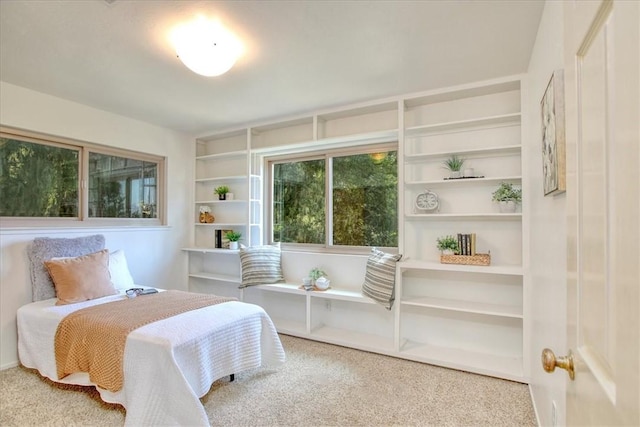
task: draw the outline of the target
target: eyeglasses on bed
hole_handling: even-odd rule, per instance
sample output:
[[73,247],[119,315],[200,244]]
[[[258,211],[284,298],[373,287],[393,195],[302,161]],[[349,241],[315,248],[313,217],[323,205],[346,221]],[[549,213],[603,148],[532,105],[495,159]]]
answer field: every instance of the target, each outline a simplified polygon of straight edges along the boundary
[[141,288],[130,288],[132,289],[127,289],[126,292],[127,297],[132,298],[133,298],[139,295],[145,289]]

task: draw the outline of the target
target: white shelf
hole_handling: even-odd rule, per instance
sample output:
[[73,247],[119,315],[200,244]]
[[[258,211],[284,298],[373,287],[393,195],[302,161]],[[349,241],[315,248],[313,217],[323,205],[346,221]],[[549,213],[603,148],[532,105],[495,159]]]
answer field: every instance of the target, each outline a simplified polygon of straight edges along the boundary
[[246,156],[249,152],[246,150],[240,150],[238,151],[229,152],[223,153],[213,154],[198,156],[194,159],[203,161],[212,160],[218,160],[235,157]]
[[495,183],[505,181],[511,182],[515,181],[518,182],[522,180],[522,176],[518,175],[519,176],[501,176],[495,177],[473,178],[450,179],[446,179],[422,181],[405,181],[405,185],[410,186],[414,186],[418,185],[425,186],[442,186],[465,185]]
[[314,298],[319,298],[335,300],[340,300],[368,304],[375,304],[375,302],[369,298],[362,295],[360,291],[349,290],[345,289],[331,288],[325,291],[308,291],[301,289],[299,285],[287,283],[277,283],[275,284],[267,284],[254,286],[255,288],[267,291],[274,292],[300,294]]
[[204,272],[193,272],[189,273],[189,277],[191,277],[209,280],[227,282],[237,284],[241,284],[241,278],[237,276],[219,274]]
[[498,221],[511,220],[521,220],[522,216],[522,213],[461,213],[457,214],[453,213],[450,214],[446,213],[441,214],[439,213],[426,213],[424,214],[406,214],[405,217],[408,220],[423,220],[428,221],[451,220],[471,221],[476,220]]
[[343,289],[336,289],[332,288],[325,291],[310,291],[309,293],[310,297],[315,298],[320,298],[336,300],[340,300],[360,303],[369,304],[375,304],[375,302],[371,299],[362,295],[360,291],[347,290]]
[[405,159],[408,161],[420,161],[447,158],[452,155],[465,156],[466,158],[473,157],[484,157],[511,154],[517,154],[521,153],[522,147],[521,145],[510,145],[504,146],[488,147],[476,149],[468,149],[453,151],[426,153],[405,154]]
[[321,325],[311,330],[311,338],[338,345],[356,348],[367,351],[371,351],[388,354],[395,354],[393,339],[390,337],[382,337],[377,335],[358,332],[346,329],[331,327],[325,325]]
[[307,336],[306,329],[306,322],[302,321],[299,322],[287,319],[284,319],[270,314],[270,318],[271,318],[276,328],[279,333],[295,335],[296,336]]
[[508,114],[464,120],[417,126],[405,129],[405,136],[409,137],[451,131],[470,131],[489,126],[494,127],[501,125],[516,125],[520,123],[521,117],[521,113]]
[[320,138],[315,140],[303,141],[293,144],[287,144],[286,146],[278,148],[270,147],[252,150],[253,153],[262,154],[274,154],[280,151],[285,150],[313,151],[318,149],[317,147],[329,148],[333,146],[348,146],[367,145],[377,143],[389,142],[398,139],[398,129],[391,129],[389,130],[379,131],[357,134],[324,138]]
[[213,200],[201,200],[195,201],[195,204],[218,204],[218,203],[222,204],[243,203],[247,203],[247,200],[239,199],[227,200],[223,200],[215,199]]
[[246,175],[240,175],[238,176],[232,176],[212,177],[195,179],[196,184],[197,183],[204,183],[218,181],[230,181],[245,180],[249,177]]
[[476,302],[426,297],[410,297],[401,299],[400,303],[403,305],[408,305],[460,312],[520,319],[523,319],[522,307],[483,303]]
[[402,346],[400,350],[402,356],[416,360],[461,370],[477,372],[477,373],[509,379],[515,381],[523,381],[523,362],[522,357],[515,356],[483,353],[453,348],[442,347],[421,343],[406,341]]
[[198,222],[194,224],[197,226],[220,228],[227,227],[225,228],[234,227],[243,227],[247,224],[245,223],[221,223],[217,222],[211,223],[200,223]]
[[299,289],[299,285],[290,284],[284,283],[278,283],[274,284],[270,284],[251,286],[255,289],[260,289],[266,291],[273,292],[288,293],[292,294],[305,295],[307,291],[303,289]]
[[397,267],[401,270],[428,270],[441,271],[464,272],[502,275],[523,276],[523,270],[521,266],[504,266],[496,265],[482,266],[451,264],[443,264],[438,262],[418,260],[406,260],[397,263]]
[[218,248],[193,247],[188,247],[186,248],[182,248],[183,251],[191,252],[204,253],[219,254],[223,254],[230,255],[239,253],[239,250],[234,250]]

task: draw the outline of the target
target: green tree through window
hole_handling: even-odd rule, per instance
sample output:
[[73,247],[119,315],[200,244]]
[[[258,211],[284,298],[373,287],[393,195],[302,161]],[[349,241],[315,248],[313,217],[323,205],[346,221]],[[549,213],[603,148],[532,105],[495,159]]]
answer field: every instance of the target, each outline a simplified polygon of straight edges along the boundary
[[[396,247],[398,243],[397,200],[397,151],[386,151],[378,153],[369,153],[350,155],[339,154],[301,160],[273,162],[273,240],[285,243],[312,244],[325,244],[339,246],[365,246]],[[330,167],[332,179],[327,189],[326,176]],[[330,205],[332,209],[329,214],[327,206],[327,193],[331,196]],[[331,222],[332,235],[327,237],[329,227],[328,218]]]
[[[13,224],[23,224],[26,218],[46,218],[67,217],[82,221],[91,218],[156,219],[155,224],[162,221],[158,209],[164,187],[161,179],[164,169],[164,158],[112,148],[102,148],[93,144],[48,137],[44,135],[35,136],[12,130],[8,131],[3,128],[0,132],[0,217],[20,219]],[[144,221],[145,225],[152,225],[152,221]]]
[[4,138],[0,138],[0,216],[21,217],[74,217],[78,216],[79,154],[78,149],[71,149]]

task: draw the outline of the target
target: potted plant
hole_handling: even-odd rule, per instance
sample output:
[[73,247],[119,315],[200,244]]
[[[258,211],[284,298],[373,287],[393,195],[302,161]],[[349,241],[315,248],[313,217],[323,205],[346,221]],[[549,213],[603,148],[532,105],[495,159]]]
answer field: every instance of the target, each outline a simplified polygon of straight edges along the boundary
[[237,250],[238,248],[238,242],[242,237],[242,233],[231,230],[231,231],[226,231],[225,236],[229,241],[229,249],[233,250]]
[[451,255],[455,253],[459,252],[458,239],[450,235],[437,238],[437,247],[443,255]]
[[218,196],[219,198],[219,200],[226,200],[226,194],[230,191],[229,187],[225,185],[222,185],[215,188],[214,191]]
[[502,182],[498,188],[492,193],[492,200],[500,204],[500,211],[504,213],[515,212],[517,204],[521,202],[522,196],[522,192],[521,188],[517,188],[511,183],[506,182]]
[[444,163],[444,167],[450,171],[450,178],[461,178],[461,172],[465,159],[461,158],[456,155],[453,155],[447,159]]
[[317,279],[321,277],[326,277],[326,273],[322,270],[316,267],[316,268],[311,269],[309,276],[311,278],[312,284],[316,285],[315,284]]

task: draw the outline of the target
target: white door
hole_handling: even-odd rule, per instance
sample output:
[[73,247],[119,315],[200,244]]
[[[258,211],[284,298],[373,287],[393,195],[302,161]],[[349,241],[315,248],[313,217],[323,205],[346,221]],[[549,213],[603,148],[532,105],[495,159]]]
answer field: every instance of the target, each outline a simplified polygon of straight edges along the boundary
[[[638,172],[640,165],[639,141],[640,137],[640,2],[636,0],[612,1],[566,0],[564,9],[565,31],[565,85],[567,169],[568,253],[567,337],[575,368],[575,381],[561,371],[555,373],[567,376],[567,426],[583,426],[640,425],[640,319],[640,254],[639,250],[640,180]],[[560,364],[569,365],[568,358]]]

